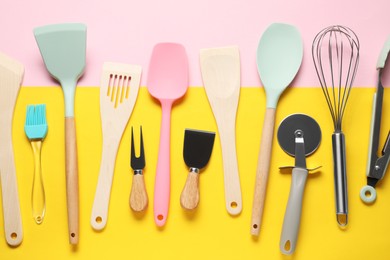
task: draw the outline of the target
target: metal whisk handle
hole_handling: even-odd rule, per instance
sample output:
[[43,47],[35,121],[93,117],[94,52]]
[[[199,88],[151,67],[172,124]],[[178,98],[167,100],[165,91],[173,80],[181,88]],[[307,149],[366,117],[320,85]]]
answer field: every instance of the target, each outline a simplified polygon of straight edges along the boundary
[[348,201],[347,186],[346,167],[345,144],[345,137],[342,131],[337,131],[333,133],[332,138],[333,155],[334,171],[335,196],[336,202],[336,216],[339,226],[344,227],[348,224]]

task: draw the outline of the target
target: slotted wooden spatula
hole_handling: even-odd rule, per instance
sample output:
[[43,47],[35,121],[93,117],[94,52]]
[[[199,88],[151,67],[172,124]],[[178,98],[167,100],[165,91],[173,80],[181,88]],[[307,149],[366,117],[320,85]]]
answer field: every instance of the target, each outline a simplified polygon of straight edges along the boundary
[[100,95],[100,107],[103,138],[103,143],[102,156],[98,181],[92,210],[91,223],[92,227],[96,230],[101,230],[106,226],[111,189],[115,165],[116,156],[119,144],[126,125],[129,120],[137,98],[139,89],[141,74],[141,67],[136,65],[132,65],[117,63],[106,62],[103,66],[103,73],[101,78]]
[[203,81],[207,96],[216,120],[221,143],[224,173],[225,197],[226,208],[229,214],[236,215],[240,213],[242,209],[242,200],[236,153],[235,135],[236,121],[236,114],[238,105],[240,89],[240,60],[238,47],[223,47],[225,48],[202,49],[200,52],[200,62]]
[[7,243],[12,246],[18,246],[22,241],[23,237],[22,226],[18,193],[17,181],[15,169],[14,157],[12,141],[12,125],[14,109],[17,98],[24,73],[24,68],[22,64],[1,53],[0,54],[0,171],[2,196],[2,200],[4,223],[5,235]]

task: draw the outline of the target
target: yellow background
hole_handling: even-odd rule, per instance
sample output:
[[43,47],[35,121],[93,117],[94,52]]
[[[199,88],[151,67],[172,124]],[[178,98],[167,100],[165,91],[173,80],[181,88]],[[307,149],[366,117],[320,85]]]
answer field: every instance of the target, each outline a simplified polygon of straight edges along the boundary
[[[23,87],[18,98],[13,125],[13,138],[24,234],[24,240],[18,248],[11,248],[5,243],[2,214],[0,214],[0,259],[214,259],[388,259],[389,253],[390,215],[390,177],[385,177],[377,187],[378,197],[376,203],[370,206],[363,204],[359,197],[359,191],[366,182],[366,167],[373,88],[356,88],[352,90],[343,123],[346,140],[350,221],[347,230],[342,230],[337,226],[335,215],[331,137],[333,131],[330,115],[320,88],[289,88],[281,98],[277,111],[275,132],[282,119],[293,113],[305,113],[315,118],[321,126],[323,137],[318,151],[307,159],[308,167],[323,166],[319,174],[308,178],[304,199],[300,232],[296,252],[292,257],[283,256],[279,250],[279,239],[292,175],[279,173],[279,166],[293,165],[294,159],[283,152],[274,137],[272,160],[263,220],[259,239],[254,239],[250,234],[250,225],[253,191],[265,106],[265,96],[262,88],[242,88],[237,118],[237,153],[243,200],[243,211],[239,216],[231,217],[225,209],[221,151],[220,142],[217,137],[209,164],[200,177],[201,201],[195,213],[188,213],[181,209],[179,199],[187,174],[187,169],[182,156],[184,128],[218,131],[203,88],[190,88],[183,100],[175,105],[172,112],[171,137],[171,196],[169,216],[165,228],[157,228],[153,220],[153,190],[158,148],[161,111],[158,103],[152,99],[145,88],[141,88],[136,105],[119,147],[112,189],[107,227],[101,232],[94,232],[89,223],[92,205],[99,172],[102,138],[99,113],[99,87],[79,87],[76,94],[76,120],[79,166],[80,200],[80,243],[75,249],[68,244],[65,187],[63,98],[60,87]],[[46,103],[49,132],[43,144],[42,163],[47,201],[47,212],[43,224],[37,226],[32,218],[30,200],[33,171],[33,158],[32,151],[23,129],[27,104]],[[136,138],[139,124],[143,126],[146,157],[145,179],[150,202],[147,211],[139,216],[130,210],[128,202],[133,173],[130,168],[130,126],[137,127]],[[386,90],[382,121],[382,132],[380,146],[382,146],[390,125],[389,101],[390,93]]]

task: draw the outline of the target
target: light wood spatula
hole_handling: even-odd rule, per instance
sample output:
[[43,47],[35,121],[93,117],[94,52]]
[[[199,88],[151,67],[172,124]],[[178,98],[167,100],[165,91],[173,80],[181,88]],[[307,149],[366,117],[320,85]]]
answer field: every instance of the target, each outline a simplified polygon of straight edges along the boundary
[[2,199],[4,223],[5,235],[7,243],[12,246],[17,246],[22,242],[23,236],[18,191],[16,174],[15,169],[14,157],[12,141],[12,124],[15,105],[24,73],[24,68],[22,64],[1,53],[0,54],[0,138],[0,173],[2,189]]
[[242,200],[236,153],[235,135],[236,121],[236,116],[239,98],[240,88],[240,63],[238,47],[223,47],[225,48],[202,49],[200,52],[200,62],[203,81],[207,96],[216,120],[221,143],[224,172],[225,198],[226,208],[229,214],[236,215],[240,213],[242,209]]
[[117,63],[106,62],[103,66],[103,73],[101,78],[100,95],[100,107],[103,138],[103,143],[102,156],[98,181],[94,201],[91,218],[91,225],[96,230],[101,230],[106,226],[108,213],[109,202],[117,152],[122,135],[132,113],[138,94],[142,69],[140,66]]

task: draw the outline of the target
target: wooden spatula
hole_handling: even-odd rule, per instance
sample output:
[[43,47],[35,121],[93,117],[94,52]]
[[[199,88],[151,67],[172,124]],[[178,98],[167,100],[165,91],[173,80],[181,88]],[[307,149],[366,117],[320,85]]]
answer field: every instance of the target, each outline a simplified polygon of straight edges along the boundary
[[12,125],[14,109],[17,98],[24,73],[24,69],[23,65],[9,57],[1,53],[0,54],[0,173],[2,189],[2,199],[4,223],[5,235],[7,243],[12,246],[17,246],[22,242],[23,236],[18,191],[16,174],[15,169],[14,157],[12,141]]
[[103,66],[103,71],[101,79],[100,94],[100,109],[102,126],[103,142],[102,156],[98,181],[93,206],[91,218],[91,225],[96,230],[101,230],[106,226],[107,220],[110,195],[115,165],[116,156],[120,141],[122,137],[125,128],[129,120],[137,98],[140,83],[141,73],[141,66],[118,63],[106,62]]
[[235,134],[236,115],[240,90],[240,63],[238,47],[224,47],[226,48],[203,49],[200,52],[200,62],[203,81],[207,96],[216,120],[221,143],[224,173],[225,197],[226,208],[229,214],[236,215],[240,213],[242,209],[242,200],[236,153]]

